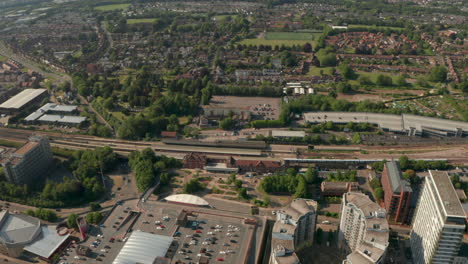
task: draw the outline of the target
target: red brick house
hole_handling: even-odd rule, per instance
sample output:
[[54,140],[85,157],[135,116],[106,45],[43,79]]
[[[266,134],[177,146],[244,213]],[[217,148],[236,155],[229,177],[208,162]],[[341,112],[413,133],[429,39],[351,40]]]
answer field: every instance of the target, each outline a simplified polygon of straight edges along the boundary
[[164,138],[170,138],[177,139],[178,137],[178,136],[177,132],[173,131],[162,131],[161,133],[161,137]]
[[406,223],[408,219],[408,215],[412,197],[412,189],[409,182],[403,179],[402,178],[401,169],[396,161],[389,161],[384,165],[384,169],[382,173],[381,181],[384,192],[384,202],[387,213],[389,220],[399,223]]
[[191,169],[203,169],[205,165],[206,167],[207,162],[207,158],[205,154],[192,152],[184,156],[183,165],[184,163],[184,168]]
[[275,172],[283,168],[279,161],[272,161],[250,160],[235,160],[235,166],[239,167],[239,172],[243,173],[248,172],[266,173],[270,173]]
[[342,196],[344,193],[351,192],[359,191],[359,186],[357,182],[325,182],[325,181],[321,183],[321,188],[322,196]]

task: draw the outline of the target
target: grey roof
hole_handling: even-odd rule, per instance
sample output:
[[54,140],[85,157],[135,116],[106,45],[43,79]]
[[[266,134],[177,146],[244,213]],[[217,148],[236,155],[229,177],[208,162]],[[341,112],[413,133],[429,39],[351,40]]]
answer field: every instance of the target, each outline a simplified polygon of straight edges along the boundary
[[73,105],[58,105],[54,103],[47,103],[25,118],[25,121],[34,121],[36,120],[43,115],[51,111],[60,112],[67,112],[71,113],[77,109],[77,106]]
[[36,236],[40,233],[40,220],[36,218],[27,215],[17,214],[10,214],[8,210],[0,212],[0,242],[7,245],[26,244],[32,242]]
[[31,101],[47,91],[46,89],[25,89],[5,102],[0,105],[0,108],[11,109],[19,109]]
[[298,137],[302,138],[305,137],[305,132],[303,131],[298,131],[280,130],[272,130],[272,136],[275,137]]
[[465,218],[466,216],[460,201],[452,183],[447,172],[445,171],[439,171],[429,170],[430,175],[434,182],[438,195],[437,199],[440,199],[440,202],[444,209],[447,215],[451,216],[455,216]]
[[347,122],[361,123],[368,122],[366,123],[376,124],[380,127],[396,132],[403,131],[409,131],[414,128],[419,132],[430,129],[434,130],[455,132],[459,129],[468,133],[468,122],[448,120],[444,119],[420,116],[409,114],[398,115],[362,112],[308,112],[304,113],[304,117],[307,122],[314,123],[320,123],[329,121],[337,123],[349,123]]
[[50,122],[66,123],[73,124],[79,124],[85,121],[86,121],[86,117],[76,116],[71,116],[55,115],[51,115],[45,114],[38,119],[39,121]]
[[115,259],[114,258],[113,264],[133,264],[137,263],[142,264],[153,264],[154,260],[158,257],[164,257],[166,254],[173,240],[172,237],[153,234],[148,233],[140,231],[134,231],[130,236],[125,244]]
[[403,179],[402,180],[402,175],[401,170],[397,162],[393,160],[391,161],[387,161],[385,165],[388,171],[388,174],[392,191],[397,193],[404,192],[412,192],[412,190],[409,182]]
[[70,235],[68,234],[61,236],[57,233],[56,226],[41,226],[42,234],[36,241],[29,245],[23,249],[41,257],[48,258],[55,252],[57,248],[61,246]]

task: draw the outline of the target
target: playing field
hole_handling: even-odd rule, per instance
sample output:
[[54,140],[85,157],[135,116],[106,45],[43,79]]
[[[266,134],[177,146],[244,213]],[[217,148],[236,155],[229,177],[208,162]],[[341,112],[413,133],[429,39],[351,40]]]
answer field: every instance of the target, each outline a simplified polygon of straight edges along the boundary
[[146,23],[152,23],[156,21],[158,19],[156,18],[141,18],[139,19],[127,19],[127,24],[131,24]]
[[265,38],[267,40],[314,40],[314,37],[312,33],[305,33],[287,32],[270,32],[266,33]]
[[349,27],[347,28],[361,28],[374,29],[383,30],[387,29],[396,31],[400,31],[404,29],[405,28],[395,27],[385,26],[367,25],[359,25],[351,24],[347,26]]
[[131,5],[129,4],[110,4],[112,5],[107,5],[97,6],[96,5],[95,10],[102,11],[111,11],[120,9],[125,10]]

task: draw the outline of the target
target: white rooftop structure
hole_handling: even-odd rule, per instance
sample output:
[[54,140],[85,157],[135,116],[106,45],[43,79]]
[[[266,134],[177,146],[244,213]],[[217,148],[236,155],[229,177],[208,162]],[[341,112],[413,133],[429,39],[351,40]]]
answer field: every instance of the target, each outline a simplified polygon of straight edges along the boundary
[[19,109],[21,108],[42,94],[47,92],[47,89],[26,89],[11,98],[0,105],[0,108],[7,109]]
[[444,119],[420,116],[409,114],[396,115],[375,113],[359,112],[305,112],[304,117],[305,121],[309,123],[321,123],[329,121],[335,123],[347,123],[351,122],[356,123],[366,123],[375,124],[384,129],[394,132],[402,132],[407,133],[410,135],[422,134],[424,132],[440,135],[449,135],[461,136],[464,134],[468,134],[468,122],[448,120]]
[[70,124],[79,124],[85,121],[86,121],[86,117],[76,116],[71,116],[55,115],[51,115],[45,114],[38,119],[38,121],[49,122],[65,123]]
[[152,234],[140,231],[134,231],[130,236],[118,255],[114,260],[112,264],[153,264],[156,258],[165,256],[174,238],[167,236]]
[[42,226],[42,235],[33,243],[25,247],[24,250],[34,254],[45,258],[49,258],[65,241],[70,235],[68,234],[61,236],[57,233],[56,226]]
[[40,231],[40,223],[39,219],[27,215],[17,214],[10,214],[8,210],[3,210],[5,211],[0,212],[0,242],[6,245],[14,245],[21,244],[25,245],[33,241]]
[[38,119],[43,115],[47,113],[52,111],[55,112],[61,112],[70,113],[77,110],[77,106],[73,105],[58,105],[54,103],[47,103],[34,112],[32,113],[23,120],[28,121],[34,121]]
[[184,194],[175,194],[177,195],[172,195],[165,198],[166,201],[175,203],[188,204],[199,206],[208,206],[209,204],[207,201],[200,197],[194,195]]

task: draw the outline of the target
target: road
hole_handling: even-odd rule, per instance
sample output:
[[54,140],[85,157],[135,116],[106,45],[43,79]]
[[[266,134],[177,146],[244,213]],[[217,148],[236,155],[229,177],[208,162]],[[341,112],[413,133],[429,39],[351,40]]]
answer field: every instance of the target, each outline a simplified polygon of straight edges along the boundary
[[[25,67],[31,70],[35,71],[39,73],[46,78],[57,84],[67,81],[71,80],[70,76],[64,73],[60,73],[53,70],[48,67],[46,67],[23,56],[15,53],[0,40],[0,55],[5,56],[3,57],[9,58],[16,61],[20,63]],[[43,69],[48,69],[46,70]]]

